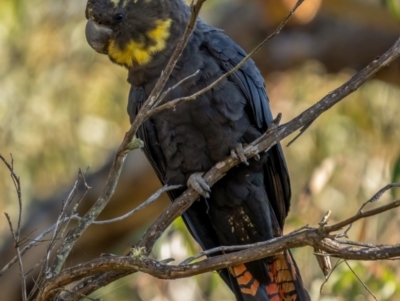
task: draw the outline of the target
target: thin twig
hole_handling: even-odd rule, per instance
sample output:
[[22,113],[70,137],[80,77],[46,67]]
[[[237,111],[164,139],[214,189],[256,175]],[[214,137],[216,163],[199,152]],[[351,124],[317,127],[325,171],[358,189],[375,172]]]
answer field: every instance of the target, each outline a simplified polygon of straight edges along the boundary
[[256,53],[270,40],[281,32],[282,29],[286,24],[300,5],[305,1],[303,0],[298,0],[297,2],[272,34],[271,34],[266,38],[255,48],[246,56],[232,69],[225,73],[212,83],[206,87],[191,95],[186,97],[182,97],[166,103],[155,108],[147,112],[146,118],[149,118],[154,115],[166,109],[174,108],[178,105],[188,101],[195,100],[199,96],[205,93],[210,90],[217,85],[222,81],[237,71]]
[[299,133],[291,140],[287,143],[286,147],[288,147],[292,145],[308,128],[313,124],[314,120],[312,120],[312,121],[306,124],[302,127],[299,129]]
[[324,227],[324,231],[328,232],[332,232],[337,231],[348,225],[349,225],[360,219],[379,214],[383,212],[387,211],[400,206],[400,199],[395,201],[388,204],[368,211],[363,212],[359,212],[355,215],[343,221],[331,226],[328,226]]
[[[379,200],[385,192],[393,188],[397,188],[400,187],[400,183],[391,183],[382,188],[370,199],[363,204],[360,208],[358,212],[359,213],[361,213],[364,208],[369,204]],[[348,233],[351,229],[352,228],[352,224],[350,224],[346,230],[341,234],[337,237],[348,237]]]
[[[128,213],[122,216],[109,220],[99,221],[95,221],[91,224],[96,225],[101,225],[108,224],[114,222],[120,221],[143,209],[148,205],[154,202],[162,193],[167,191],[176,189],[182,187],[179,185],[174,185],[170,186],[165,186],[160,189],[149,198],[140,205]],[[35,238],[30,240],[30,243],[24,247],[21,251],[21,255],[23,255],[30,249],[39,243],[44,242],[43,238],[49,233],[54,231],[58,224],[56,223],[48,228]],[[5,265],[0,271],[0,278],[18,259],[16,255],[12,260]],[[64,219],[57,222],[62,224],[63,224],[72,220],[79,220],[82,218],[76,214],[68,217],[64,217]]]
[[95,221],[91,224],[96,225],[102,225],[117,222],[129,217],[138,211],[143,209],[158,199],[162,193],[182,187],[181,185],[173,185],[169,186],[167,185],[161,188],[148,199],[144,202],[140,204],[140,205],[129,212],[119,217],[107,220],[99,221]]
[[102,299],[96,298],[97,299],[92,298],[87,295],[82,294],[78,292],[76,292],[69,290],[65,289],[61,289],[59,290],[60,292],[62,291],[81,297],[78,299],[87,299],[93,301],[102,301]]
[[202,6],[206,0],[197,0],[195,4],[193,0],[190,7],[191,12],[191,16],[186,27],[182,37],[178,43],[175,50],[171,56],[169,61],[160,78],[157,82],[156,85],[148,98],[149,104],[150,107],[154,107],[159,103],[160,99],[159,97],[167,82],[189,40],[197,22],[197,18],[202,7]]
[[347,261],[348,260],[344,260],[344,261],[347,266],[351,271],[353,274],[363,286],[374,299],[377,300],[377,298],[376,297],[368,287],[355,272],[351,267]]
[[336,239],[336,242],[343,244],[350,245],[352,245],[364,247],[387,247],[391,245],[385,244],[377,244],[365,243],[357,242],[349,240],[340,240]]
[[338,259],[334,266],[330,271],[330,272],[325,278],[323,282],[320,287],[320,294],[322,294],[322,292],[323,288],[330,278],[333,273],[340,264],[344,263],[345,260],[341,259]]
[[253,243],[255,244],[250,244],[234,246],[222,246],[203,251],[193,256],[188,258],[179,264],[180,265],[187,265],[194,261],[195,260],[205,256],[208,256],[217,253],[227,252],[231,252],[235,251],[242,250],[259,246],[259,245],[263,243]]
[[[180,265],[185,265],[191,263],[191,262],[204,256],[208,256],[217,253],[226,252],[230,252],[247,249],[257,247],[265,243],[266,242],[259,242],[257,243],[240,245],[236,246],[222,246],[206,250],[203,251],[189,258],[188,258],[179,264]],[[309,229],[307,230],[314,229],[308,225],[306,225],[289,233],[288,235],[296,233]]]
[[26,276],[29,276],[37,267],[42,266],[43,266],[44,260],[45,260],[44,258],[40,260],[29,270],[28,271],[27,273],[26,271]]
[[163,92],[159,98],[158,102],[155,104],[155,106],[159,103],[161,103],[166,96],[172,91],[181,85],[188,80],[194,77],[199,74],[200,70],[197,70],[196,72],[186,77],[181,80],[176,84],[173,86],[169,88],[164,92]]
[[18,244],[16,233],[13,228],[10,216],[6,212],[5,215],[9,225],[10,231],[12,234],[14,241],[14,245],[17,253],[16,257],[18,261],[19,265],[20,274],[21,282],[21,288],[22,300],[25,301],[27,300],[26,278],[25,274],[24,269],[22,258]]
[[10,175],[14,185],[17,195],[19,208],[18,215],[17,229],[14,232],[11,219],[9,215],[6,212],[5,215],[9,224],[10,230],[12,234],[14,242],[14,246],[16,250],[16,257],[18,261],[19,265],[20,274],[21,282],[21,288],[22,300],[25,301],[27,300],[27,296],[26,277],[20,249],[20,238],[22,215],[22,208],[23,210],[22,201],[22,197],[20,179],[14,171],[14,160],[12,154],[10,154],[11,159],[11,163],[7,162],[7,161],[0,153],[0,158],[6,166],[10,172]]
[[[84,181],[84,173],[79,169],[78,173],[78,177],[73,186],[68,196],[64,202],[63,201],[62,207],[58,216],[50,243],[47,250],[46,261],[46,271],[48,267],[48,261],[49,263],[51,253],[56,244],[57,238],[60,233],[63,233],[68,225],[68,220],[72,217],[68,218],[64,218],[68,213],[68,208],[75,198],[78,191],[78,187],[82,180]],[[85,182],[86,192],[90,188]],[[85,173],[88,171],[89,167],[86,168]],[[61,230],[60,228],[63,224],[64,226]]]
[[83,183],[84,187],[85,187],[83,192],[79,199],[76,202],[71,211],[69,215],[70,219],[64,225],[63,229],[61,230],[60,237],[64,237],[64,234],[71,220],[76,219],[72,217],[78,216],[77,210],[79,206],[83,199],[84,199],[91,188],[91,186],[89,186],[86,180],[86,176],[85,176],[88,171],[90,167],[89,165],[82,173],[82,170],[80,168],[79,171],[78,171]]
[[15,235],[14,239],[16,240],[16,244],[18,245],[20,237],[22,215],[22,213],[23,206],[22,205],[22,197],[20,180],[19,176],[16,175],[14,171],[14,160],[12,154],[10,154],[11,159],[11,163],[9,163],[0,153],[0,158],[6,166],[10,172],[10,175],[14,185],[18,200],[19,208],[17,227],[16,232],[15,230]]
[[[55,229],[55,225],[53,225],[47,229],[37,237],[34,239],[26,246],[21,250],[21,255],[23,255],[30,249],[34,246],[41,242],[42,242],[42,238]],[[0,277],[18,260],[17,256],[16,256],[0,270]]]

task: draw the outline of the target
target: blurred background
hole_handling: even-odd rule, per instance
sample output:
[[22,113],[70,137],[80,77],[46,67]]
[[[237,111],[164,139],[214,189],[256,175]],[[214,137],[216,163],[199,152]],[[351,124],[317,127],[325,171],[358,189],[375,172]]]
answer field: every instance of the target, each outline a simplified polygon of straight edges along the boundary
[[[84,212],[95,199],[104,184],[110,160],[129,125],[126,110],[128,88],[125,70],[110,63],[107,57],[96,53],[87,45],[84,33],[86,0],[55,1],[47,0],[1,0],[0,5],[0,152],[7,158],[12,152],[16,172],[21,178],[24,207],[23,214],[24,229],[22,234],[33,238],[55,222],[61,205],[77,176],[78,168],[90,167],[88,182],[92,188],[79,209]],[[291,147],[284,147],[292,180],[293,203],[285,228],[286,233],[307,224],[315,226],[328,209],[332,210],[331,223],[347,218],[378,190],[388,183],[400,180],[400,62],[396,61],[357,91],[323,115]],[[274,115],[281,111],[285,123],[348,79],[357,71],[388,49],[400,35],[400,0],[306,0],[282,33],[267,44],[254,58],[264,76]],[[222,28],[248,52],[273,31],[296,0],[208,0],[201,15],[210,23]],[[110,285],[92,295],[106,300],[162,301],[188,300],[232,300],[233,296],[214,272],[205,275],[173,281],[163,281],[144,274],[135,274]],[[105,226],[94,226],[83,236],[71,255],[68,265],[91,259],[103,253],[125,254],[168,203],[165,195],[153,205],[124,221]],[[312,300],[336,301],[343,300],[375,300],[344,263],[338,267],[320,293],[324,278],[309,247],[293,251]],[[138,150],[130,154],[115,195],[100,219],[116,217],[135,207],[161,187],[142,153]],[[397,261],[351,262],[350,266],[379,300],[400,300],[400,267]],[[350,239],[370,243],[400,243],[398,210],[355,223],[350,233]],[[172,257],[179,261],[200,250],[186,231],[182,221],[178,219],[157,243],[153,255],[160,259]],[[0,164],[0,211],[9,213],[16,224],[18,211],[16,194],[7,169]],[[16,267],[0,278],[0,289],[3,300],[20,300],[18,271]],[[6,217],[0,217],[0,269],[14,256]],[[29,271],[42,257],[46,244],[32,249],[25,257],[25,269]],[[399,191],[393,191],[381,197],[380,204],[400,197]],[[285,146],[294,135],[282,142]]]

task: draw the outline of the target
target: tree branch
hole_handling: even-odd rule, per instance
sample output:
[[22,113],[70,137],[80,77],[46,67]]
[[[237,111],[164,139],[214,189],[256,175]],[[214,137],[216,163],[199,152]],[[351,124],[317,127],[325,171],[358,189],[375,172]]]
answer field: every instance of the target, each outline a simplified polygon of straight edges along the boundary
[[17,228],[18,229],[14,230],[10,216],[6,213],[5,213],[14,242],[14,246],[16,251],[16,258],[18,261],[21,280],[21,285],[22,301],[27,301],[26,280],[20,247],[20,234],[21,230],[22,210],[23,208],[22,203],[22,199],[21,186],[20,179],[14,171],[14,162],[13,157],[10,153],[11,159],[11,164],[0,154],[0,158],[6,166],[10,172],[11,178],[13,182],[17,195],[18,203],[18,215]]
[[120,221],[130,216],[143,209],[154,202],[155,201],[160,197],[162,193],[172,190],[177,189],[181,187],[181,185],[173,185],[169,186],[167,185],[161,188],[143,203],[135,208],[129,212],[119,217],[107,220],[98,221],[94,221],[92,225],[102,225]]
[[221,76],[211,84],[197,92],[189,96],[176,99],[159,106],[148,111],[146,115],[146,119],[166,109],[174,108],[178,105],[188,101],[195,100],[199,96],[205,93],[210,90],[217,85],[226,78],[234,73],[238,70],[256,53],[270,40],[281,32],[282,28],[285,26],[299,6],[305,1],[303,0],[298,0],[294,6],[278,26],[275,31],[266,38],[233,68]]
[[[191,264],[185,263],[177,265],[171,265],[149,258],[145,255],[113,257],[102,257],[80,265],[66,269],[56,276],[46,288],[41,300],[52,300],[58,289],[66,285],[85,277],[112,270],[122,273],[131,273],[140,271],[162,279],[174,279],[188,277],[215,270],[221,269],[271,256],[291,248],[310,246],[317,248],[332,256],[345,259],[362,260],[391,259],[400,256],[400,245],[389,245],[351,246],[338,242],[332,234],[335,230],[354,222],[362,217],[358,213],[345,221],[325,228],[322,233],[319,228],[308,228],[301,231],[295,231],[286,235],[263,242],[236,247],[246,249],[212,257]],[[394,202],[366,212],[364,217],[378,214],[400,206],[400,199]],[[209,253],[222,250],[220,248],[208,250]],[[233,247],[221,247],[231,249]]]

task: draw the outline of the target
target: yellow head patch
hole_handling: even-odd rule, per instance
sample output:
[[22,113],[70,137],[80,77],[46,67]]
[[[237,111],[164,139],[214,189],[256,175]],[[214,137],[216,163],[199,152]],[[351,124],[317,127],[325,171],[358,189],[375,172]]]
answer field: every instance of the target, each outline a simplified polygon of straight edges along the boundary
[[155,27],[144,34],[147,37],[154,42],[150,45],[145,45],[144,41],[136,41],[130,40],[122,49],[112,40],[109,45],[108,50],[108,54],[116,63],[130,67],[134,66],[136,64],[140,65],[144,65],[150,62],[154,54],[163,50],[166,46],[166,42],[170,35],[170,28],[172,20],[169,19],[157,21]]

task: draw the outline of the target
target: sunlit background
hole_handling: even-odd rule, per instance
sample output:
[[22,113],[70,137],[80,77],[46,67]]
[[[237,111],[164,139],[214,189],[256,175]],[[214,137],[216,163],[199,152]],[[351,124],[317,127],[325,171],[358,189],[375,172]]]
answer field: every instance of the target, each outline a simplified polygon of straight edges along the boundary
[[[0,153],[9,159],[12,152],[15,170],[22,181],[24,234],[33,238],[55,221],[63,199],[77,177],[78,168],[91,167],[88,182],[93,188],[83,203],[83,211],[99,193],[107,173],[107,165],[129,125],[126,109],[128,89],[125,70],[110,63],[107,57],[95,53],[87,44],[84,34],[86,0],[55,1],[45,0],[1,0],[0,5]],[[327,210],[332,210],[331,223],[349,217],[380,188],[391,182],[400,181],[400,65],[398,61],[322,116],[292,145],[284,149],[291,175],[293,192],[292,207],[285,228],[286,233],[308,224],[315,226]],[[303,6],[280,35],[271,41],[255,58],[265,78],[274,113],[282,112],[285,123],[348,79],[356,72],[390,47],[400,34],[400,4],[398,0],[306,0]],[[375,300],[364,285],[380,300],[400,300],[400,267],[397,261],[348,262],[359,278],[343,263],[337,268],[320,293],[324,279],[310,248],[293,250],[305,284],[314,300],[334,301],[345,300]],[[144,274],[137,274],[121,279],[92,295],[106,300],[161,301],[233,300],[233,296],[215,273],[165,282]],[[222,28],[248,51],[274,30],[295,0],[208,0],[202,14],[208,22]],[[107,253],[124,254],[139,238],[168,202],[165,197],[153,206],[126,221],[107,226],[96,226],[86,233],[72,255],[69,265]],[[115,217],[133,208],[152,194],[160,185],[140,151],[136,151],[129,158],[116,194],[102,218]],[[400,243],[398,210],[355,223],[350,233],[350,239],[369,243]],[[200,250],[186,231],[182,221],[178,220],[163,236],[154,249],[153,256],[160,259],[172,257],[179,262]],[[7,169],[0,164],[0,211],[9,213],[16,223],[18,205],[15,191]],[[4,300],[19,300],[18,273],[15,268],[0,278],[0,291]],[[6,218],[0,216],[0,268],[12,258],[13,252]],[[26,255],[26,271],[41,259],[43,249],[35,248]],[[400,193],[393,190],[382,197],[379,204],[398,198]]]

